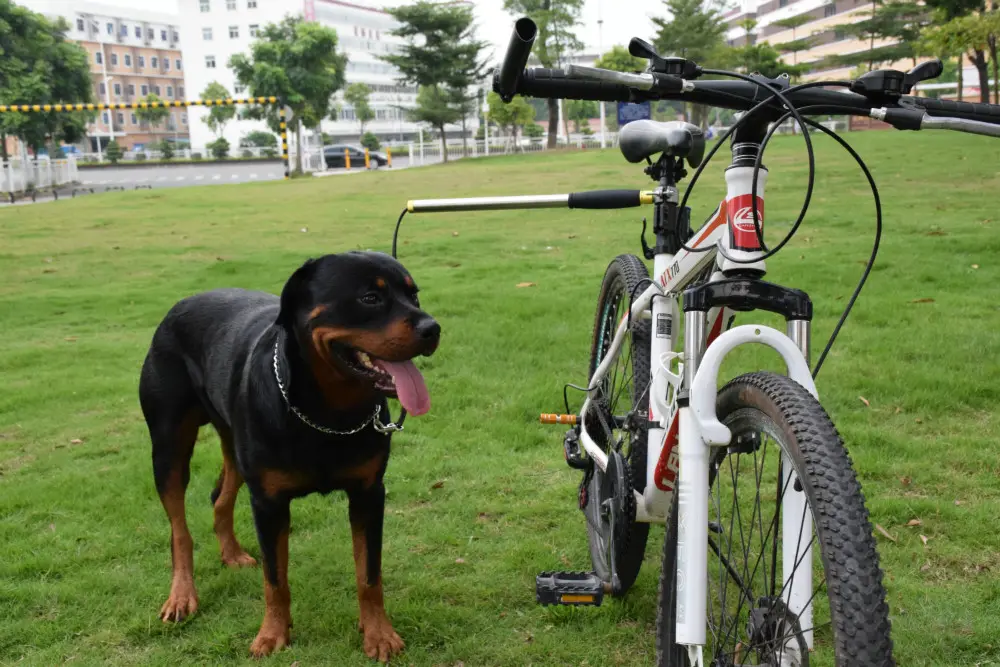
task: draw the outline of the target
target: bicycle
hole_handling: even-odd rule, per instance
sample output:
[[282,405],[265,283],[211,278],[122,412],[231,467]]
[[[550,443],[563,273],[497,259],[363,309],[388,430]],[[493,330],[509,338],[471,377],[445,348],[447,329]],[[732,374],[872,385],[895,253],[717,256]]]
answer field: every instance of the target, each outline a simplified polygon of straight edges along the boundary
[[[819,400],[814,379],[863,287],[878,251],[882,214],[876,186],[864,162],[843,139],[805,116],[831,113],[870,116],[900,129],[951,129],[1000,137],[1000,106],[951,102],[908,96],[914,83],[941,75],[941,62],[929,60],[910,71],[876,70],[853,81],[815,82],[792,86],[785,76],[774,78],[706,69],[687,59],[661,56],[644,40],[632,39],[630,54],[650,61],[645,73],[631,74],[572,65],[563,70],[524,69],[538,29],[529,18],[517,21],[504,62],[494,76],[493,87],[507,103],[515,95],[604,101],[682,100],[745,112],[708,153],[700,127],[682,122],[633,121],[620,129],[620,150],[629,162],[641,164],[658,185],[653,191],[607,190],[566,194],[410,201],[397,222],[393,248],[405,213],[561,207],[607,209],[654,205],[653,248],[642,235],[643,258],[621,254],[607,268],[598,300],[587,384],[583,406],[573,414],[564,388],[565,414],[541,415],[542,422],[571,425],[563,442],[567,464],[584,472],[577,502],[586,515],[593,572],[540,573],[535,594],[542,604],[600,605],[605,595],[622,596],[634,582],[643,560],[650,522],[666,524],[657,615],[657,663],[660,667],[762,665],[801,667],[810,665],[877,666],[894,664],[888,611],[876,547],[862,492],[845,447]],[[815,367],[809,368],[812,303],[805,292],[763,281],[767,260],[787,243],[804,219],[812,191],[814,161],[808,127],[828,133],[853,155],[869,180],[876,202],[876,236],[871,259]],[[802,127],[811,166],[804,205],[786,237],[770,249],[764,244],[764,149],[776,129],[790,117]],[[687,198],[707,162],[732,135],[732,163],[726,171],[727,196],[699,230],[691,228]],[[717,390],[720,364],[734,348],[751,343],[770,346],[785,360],[787,375],[759,371],[739,376]],[[732,327],[736,312],[777,312],[786,318],[786,332],[753,323]],[[676,185],[686,174],[685,163],[696,170],[682,199]],[[705,73],[739,80],[696,80]],[[652,277],[642,259],[654,261]]]

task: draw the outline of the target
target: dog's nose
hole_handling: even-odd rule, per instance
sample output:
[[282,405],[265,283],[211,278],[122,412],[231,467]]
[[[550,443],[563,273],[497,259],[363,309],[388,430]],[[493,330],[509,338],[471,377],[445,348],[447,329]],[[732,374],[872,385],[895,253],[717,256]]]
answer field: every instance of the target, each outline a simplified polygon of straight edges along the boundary
[[416,334],[423,340],[428,342],[435,341],[439,338],[441,329],[440,325],[432,317],[425,317],[418,321],[415,327]]

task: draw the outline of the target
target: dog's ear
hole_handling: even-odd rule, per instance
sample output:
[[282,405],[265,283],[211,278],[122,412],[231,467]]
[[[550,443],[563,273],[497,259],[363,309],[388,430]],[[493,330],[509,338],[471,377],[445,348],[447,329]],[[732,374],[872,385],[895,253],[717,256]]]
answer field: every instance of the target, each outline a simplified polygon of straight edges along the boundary
[[290,332],[294,329],[297,310],[302,307],[302,300],[308,297],[308,283],[314,276],[318,260],[314,259],[309,259],[293,273],[283,287],[280,299],[280,310],[275,322]]

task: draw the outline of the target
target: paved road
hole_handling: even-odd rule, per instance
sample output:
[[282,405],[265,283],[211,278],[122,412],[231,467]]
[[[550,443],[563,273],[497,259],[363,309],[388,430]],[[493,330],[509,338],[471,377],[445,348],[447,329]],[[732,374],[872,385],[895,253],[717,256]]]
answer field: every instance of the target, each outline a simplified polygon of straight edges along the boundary
[[[60,199],[70,197],[74,188],[89,196],[91,190],[95,194],[122,189],[127,191],[150,187],[154,189],[240,183],[283,179],[284,168],[281,162],[255,162],[251,163],[224,163],[190,164],[170,166],[126,167],[112,167],[79,170],[79,184],[60,187]],[[408,156],[393,157],[393,170],[408,168]],[[426,155],[425,164],[431,164],[440,161],[436,156]],[[38,197],[37,202],[54,201],[49,193]],[[346,174],[345,169],[332,169],[327,174]],[[9,205],[5,195],[0,198],[0,207]],[[17,205],[34,203],[29,199],[18,201]],[[356,173],[364,170],[355,168],[350,171]],[[419,164],[419,158],[415,156],[414,163]]]
[[152,166],[147,168],[127,167],[91,169],[80,169],[78,178],[83,187],[92,188],[97,192],[103,191],[107,186],[120,186],[128,190],[134,189],[136,185],[150,185],[155,189],[167,187],[183,187],[195,185],[210,185],[265,180],[275,180],[283,178],[283,165],[279,162],[260,162],[245,164],[238,163],[172,166]]

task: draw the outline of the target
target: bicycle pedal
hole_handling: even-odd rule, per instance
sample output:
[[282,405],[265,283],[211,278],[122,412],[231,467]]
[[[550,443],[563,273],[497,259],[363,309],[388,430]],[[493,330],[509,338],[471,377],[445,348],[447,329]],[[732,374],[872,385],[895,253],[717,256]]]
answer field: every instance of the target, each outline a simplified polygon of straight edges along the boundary
[[543,572],[536,576],[536,601],[542,605],[585,606],[600,606],[603,600],[604,592],[604,584],[598,576],[591,572]]

